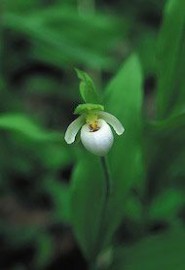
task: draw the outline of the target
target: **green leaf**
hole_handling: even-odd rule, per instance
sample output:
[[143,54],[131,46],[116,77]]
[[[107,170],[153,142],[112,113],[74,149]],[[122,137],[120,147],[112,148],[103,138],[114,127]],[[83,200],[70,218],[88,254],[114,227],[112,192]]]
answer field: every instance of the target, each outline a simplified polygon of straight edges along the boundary
[[185,15],[184,0],[169,0],[166,5],[163,24],[159,38],[158,51],[158,80],[157,103],[157,108],[158,118],[166,118],[167,116],[175,111],[180,111],[184,108],[185,104],[185,92],[184,90],[185,86],[184,82],[185,56]]
[[166,119],[158,121],[153,121],[148,124],[147,127],[149,130],[147,131],[153,132],[158,134],[162,133],[164,137],[164,134],[168,134],[172,132],[176,132],[182,130],[185,126],[185,113],[180,114],[176,115],[175,115]]
[[[20,13],[7,12],[3,14],[3,26],[19,33],[27,38],[31,44],[32,48],[31,53],[29,56],[34,59],[41,60],[48,63],[56,65],[61,68],[61,65],[66,68],[66,65],[70,66],[85,65],[89,67],[110,69],[115,62],[115,60],[110,55],[110,49],[115,47],[115,43],[120,39],[120,34],[118,30],[119,25],[116,19],[111,16],[107,16],[97,13],[93,15],[80,16],[76,9],[65,5],[66,4],[59,4],[44,8],[36,9],[36,11],[21,14]],[[125,32],[125,28],[129,28],[124,26],[121,30]],[[92,38],[92,30],[96,38]]]
[[21,12],[25,14],[25,13],[29,11],[30,13],[30,10],[38,9],[40,7],[40,3],[36,0],[30,0],[26,1],[26,2],[21,0],[17,0],[16,3],[14,1],[10,0],[7,0],[4,2],[5,6],[4,5],[5,10],[16,12]]
[[100,165],[100,163],[98,159],[92,155],[87,153],[87,155],[79,156],[79,161],[74,171],[72,179],[71,198],[71,219],[73,226],[73,230],[78,241],[81,247],[84,254],[89,261],[94,258],[96,251],[97,240],[101,219],[103,200],[104,202],[104,195],[103,182],[104,180]]
[[77,106],[74,112],[74,114],[82,114],[87,113],[91,111],[104,111],[104,106],[103,106],[99,104],[92,104],[86,103],[88,104],[81,104]]
[[80,92],[81,96],[84,101],[84,102],[89,103],[99,103],[98,97],[94,83],[88,74],[78,69],[75,69],[77,73],[78,78],[81,80],[80,85]]
[[55,213],[57,220],[59,220],[64,223],[70,223],[70,186],[67,185],[62,183],[57,179],[50,177],[52,178],[45,179],[44,185],[47,192],[51,196],[54,206],[54,210],[53,212]]
[[154,198],[149,210],[149,215],[151,219],[155,219],[169,221],[174,219],[177,215],[180,209],[184,206],[185,200],[184,195],[182,191],[169,189],[170,190],[167,190],[161,194],[160,194]]
[[184,270],[185,260],[184,252],[185,248],[185,231],[180,228],[178,230],[170,231],[158,236],[152,236],[148,237],[133,245],[122,248],[119,248],[115,251],[114,262],[110,269],[111,270],[154,270],[158,269],[160,270],[164,269],[173,270]]
[[4,114],[0,114],[0,128],[1,130],[5,130],[13,132],[18,132],[30,139],[37,141],[60,141],[60,139],[62,143],[62,134],[60,134],[56,132],[50,132],[45,130],[40,127],[35,123],[28,117],[22,114],[15,114],[8,113]]
[[46,233],[43,232],[43,233],[38,234],[35,240],[36,240],[36,253],[33,262],[35,268],[41,269],[45,269],[46,266],[51,263],[52,260],[54,255],[54,244],[52,239],[50,235]]
[[161,191],[166,190],[167,187],[173,185],[180,188],[184,187],[183,179],[185,172],[185,149],[184,145],[185,129],[185,113],[181,114],[175,115],[162,120],[153,122],[149,124],[146,128],[146,134],[148,134],[146,139],[147,159],[148,166],[150,167],[150,174],[151,176],[150,180],[152,184],[153,188],[150,194],[150,200],[155,198],[157,192]]
[[143,100],[142,85],[142,75],[140,63],[136,55],[132,55],[121,68],[117,75],[113,79],[108,86],[106,92],[106,109],[120,120],[125,128],[125,132],[122,136],[116,137],[115,135],[115,141],[110,153],[109,157],[111,168],[113,183],[113,190],[112,197],[109,204],[107,215],[107,218],[104,223],[107,224],[105,234],[106,239],[105,243],[110,241],[113,234],[120,224],[124,214],[124,207],[126,195],[133,186],[142,188],[144,180],[144,169],[142,151],[142,104]]

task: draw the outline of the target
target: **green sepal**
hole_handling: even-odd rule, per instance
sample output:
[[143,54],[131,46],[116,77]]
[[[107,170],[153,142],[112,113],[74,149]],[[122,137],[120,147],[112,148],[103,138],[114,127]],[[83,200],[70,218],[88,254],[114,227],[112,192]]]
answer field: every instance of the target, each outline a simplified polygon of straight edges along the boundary
[[96,88],[93,81],[88,74],[83,71],[80,70],[75,68],[75,70],[79,79],[81,80],[80,85],[80,92],[81,96],[84,101],[84,102],[89,103],[99,103],[99,100],[98,95],[96,89]]
[[92,111],[104,111],[104,106],[99,104],[95,104],[87,103],[85,104],[81,104],[77,106],[74,112],[74,114],[87,114],[91,112]]

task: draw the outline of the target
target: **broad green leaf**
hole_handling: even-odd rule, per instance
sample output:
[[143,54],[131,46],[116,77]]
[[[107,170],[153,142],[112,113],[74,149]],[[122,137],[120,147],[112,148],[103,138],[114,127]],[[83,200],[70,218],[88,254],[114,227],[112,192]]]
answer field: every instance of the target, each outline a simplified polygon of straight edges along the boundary
[[87,155],[79,156],[79,160],[74,171],[72,179],[71,200],[71,219],[73,226],[73,230],[78,241],[86,258],[90,260],[95,257],[97,252],[96,248],[98,239],[102,213],[102,208],[104,200],[104,191],[103,186],[104,180],[100,165],[99,159],[87,153]]
[[155,269],[161,270],[165,269],[172,270],[184,270],[185,260],[184,252],[185,248],[185,231],[181,228],[177,229],[179,230],[170,231],[160,235],[156,236],[150,236],[142,240],[135,244],[127,246],[125,244],[123,248],[118,248],[115,251],[114,262],[112,266],[111,266],[109,270],[157,270]]
[[88,74],[78,69],[75,69],[77,73],[78,78],[81,80],[80,83],[80,92],[81,96],[84,101],[84,102],[89,103],[99,103],[98,101],[98,97],[94,83]]
[[146,76],[153,74],[156,70],[156,39],[157,33],[155,32],[148,32],[143,31],[143,33],[139,38],[138,47],[138,51],[137,49],[140,58],[143,70],[143,72],[145,75]]
[[22,134],[28,138],[37,141],[59,141],[61,137],[61,143],[62,141],[62,134],[60,135],[59,133],[55,132],[49,132],[41,128],[28,117],[22,114],[5,113],[0,115],[0,130],[4,130],[14,132],[18,132]]
[[122,123],[125,128],[125,133],[121,136],[117,138],[115,134],[115,141],[110,153],[109,157],[112,176],[113,188],[112,197],[111,197],[105,222],[107,226],[105,232],[106,241],[109,242],[113,234],[120,224],[124,214],[124,207],[126,195],[133,186],[137,186],[142,189],[142,187],[144,180],[144,170],[142,152],[142,112],[141,114],[143,97],[142,88],[142,74],[139,61],[136,55],[132,55],[121,68],[117,75],[115,76],[106,89],[105,110],[116,116]]
[[166,118],[168,114],[170,114],[176,111],[182,111],[185,107],[185,95],[184,86],[185,88],[184,80],[185,58],[185,15],[184,0],[169,0],[166,6],[163,23],[159,38],[158,49],[158,79],[157,102],[157,110],[158,118]]

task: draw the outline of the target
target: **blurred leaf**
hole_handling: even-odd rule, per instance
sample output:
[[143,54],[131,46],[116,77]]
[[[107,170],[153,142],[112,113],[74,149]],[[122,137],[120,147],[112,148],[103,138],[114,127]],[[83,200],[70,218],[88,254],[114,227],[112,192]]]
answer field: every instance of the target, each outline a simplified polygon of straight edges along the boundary
[[98,255],[97,262],[97,268],[103,270],[108,269],[108,267],[112,264],[113,258],[113,248],[114,247],[110,246],[101,253]]
[[36,240],[36,254],[34,258],[34,264],[35,268],[40,269],[45,269],[45,268],[51,261],[54,254],[54,247],[53,242],[50,236],[46,233],[40,233],[35,240]]
[[7,222],[6,221],[1,219],[0,224],[0,230],[9,242],[11,242],[12,246],[20,247],[21,246],[29,243],[34,239],[36,238],[39,232],[38,228],[39,227],[34,225],[30,226],[24,226],[26,225],[19,226],[16,224],[15,223],[13,227],[11,223],[7,224]]
[[74,155],[70,149],[69,150],[67,143],[66,145],[61,143],[61,141],[60,141],[56,143],[51,142],[51,143],[46,142],[46,144],[40,144],[39,147],[37,143],[35,146],[38,151],[38,155],[42,161],[45,167],[54,171],[56,170],[60,170],[66,166],[67,166],[71,165],[74,161]]
[[51,197],[55,207],[55,214],[57,219],[63,222],[70,223],[70,194],[70,186],[67,185],[59,182],[59,180],[54,178],[48,178],[50,179],[45,179],[44,185],[46,190]]
[[17,0],[16,2],[11,0],[6,0],[5,3],[4,8],[5,6],[6,10],[10,11],[19,12],[24,12],[24,13],[33,9],[34,9],[38,8],[40,4],[39,1],[35,0],[27,0],[26,2],[23,0]]
[[172,114],[174,110],[181,111],[185,109],[185,90],[184,77],[183,73],[185,68],[185,45],[184,47],[185,39],[185,15],[184,0],[169,0],[166,6],[163,23],[159,39],[158,50],[158,58],[159,62],[158,69],[158,83],[157,100],[158,118],[166,118],[168,114]]
[[152,32],[147,33],[145,32],[141,35],[140,40],[138,46],[138,51],[141,61],[142,66],[144,71],[144,74],[149,75],[154,74],[156,71],[156,33]]
[[148,135],[145,142],[147,151],[147,161],[149,170],[150,180],[150,185],[152,185],[152,189],[150,191],[150,200],[156,196],[158,196],[158,193],[165,190],[169,187],[175,186],[175,190],[178,186],[179,189],[184,187],[183,181],[185,170],[185,149],[184,145],[185,129],[185,113],[174,115],[162,120],[150,122],[146,127],[145,131]]
[[154,270],[158,269],[160,270],[164,269],[173,270],[184,270],[185,260],[184,252],[185,248],[185,232],[180,228],[174,231],[170,231],[162,235],[148,237],[133,245],[118,249],[115,252],[114,262],[110,269],[111,270]]
[[122,136],[116,138],[115,142],[110,152],[110,156],[109,156],[111,168],[113,184],[113,190],[108,209],[107,216],[105,223],[107,226],[105,233],[108,242],[109,242],[113,234],[118,227],[124,215],[123,206],[124,205],[126,196],[128,192],[133,186],[138,187],[142,190],[144,181],[144,170],[142,152],[142,116],[141,112],[142,108],[142,75],[139,61],[136,55],[132,55],[123,65],[118,73],[109,84],[106,91],[106,105],[105,109],[115,115],[122,123],[126,131]]
[[150,130],[151,131],[160,134],[160,133],[164,135],[164,134],[168,134],[172,132],[177,132],[178,129],[181,129],[185,127],[185,113],[183,113],[181,114],[175,115],[166,119],[158,121],[154,121],[150,123],[149,123],[148,127]]
[[38,141],[59,141],[61,136],[61,143],[62,141],[63,136],[62,132],[61,134],[56,132],[49,132],[43,129],[37,125],[28,117],[22,114],[6,113],[8,114],[1,114],[0,117],[0,129],[2,130],[6,130],[16,132],[18,132],[24,135],[30,139]]
[[[3,18],[4,27],[25,34],[30,40],[33,46],[31,58],[32,56],[43,60],[41,61],[48,61],[59,66],[68,64],[72,65],[79,64],[85,64],[92,67],[100,68],[102,67],[107,68],[111,66],[114,62],[113,58],[108,54],[115,44],[120,38],[120,32],[116,30],[119,25],[114,18],[105,16],[101,14],[91,15],[80,16],[76,10],[59,5],[57,5],[52,8],[45,9],[41,11],[28,14],[27,16],[10,13],[6,13]],[[94,39],[92,39],[92,31],[93,33]]]
[[2,77],[0,77],[0,92],[2,92],[2,90],[4,87],[4,79],[3,81]]
[[140,223],[142,222],[143,214],[143,207],[139,199],[134,197],[135,196],[129,195],[127,199],[126,199],[123,207],[124,215],[125,216],[129,218],[129,220],[133,220],[134,221]]
[[81,96],[84,101],[84,102],[89,103],[99,103],[97,92],[95,87],[94,83],[90,77],[87,73],[82,71],[78,69],[75,69],[77,73],[78,78],[81,80],[80,83],[80,92]]
[[155,197],[149,209],[149,215],[151,219],[166,220],[170,220],[174,218],[178,213],[180,209],[182,209],[183,206],[185,202],[184,194],[182,191],[174,190],[171,189],[164,192]]

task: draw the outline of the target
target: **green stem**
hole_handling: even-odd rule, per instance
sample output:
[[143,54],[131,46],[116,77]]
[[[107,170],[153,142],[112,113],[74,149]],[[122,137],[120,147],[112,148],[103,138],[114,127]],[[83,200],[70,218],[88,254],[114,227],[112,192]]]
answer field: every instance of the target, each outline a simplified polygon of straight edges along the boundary
[[101,161],[104,174],[105,182],[105,204],[106,206],[109,197],[111,193],[111,189],[112,185],[111,176],[107,160],[105,157],[101,157]]
[[103,203],[102,212],[100,220],[100,225],[97,237],[97,242],[95,246],[94,253],[90,266],[90,270],[98,270],[98,268],[96,264],[96,259],[98,255],[99,252],[101,251],[103,239],[105,228],[105,224],[106,212],[108,203],[111,193],[112,187],[111,176],[107,160],[105,157],[101,157],[101,161],[102,167],[104,174],[105,193],[104,201]]

